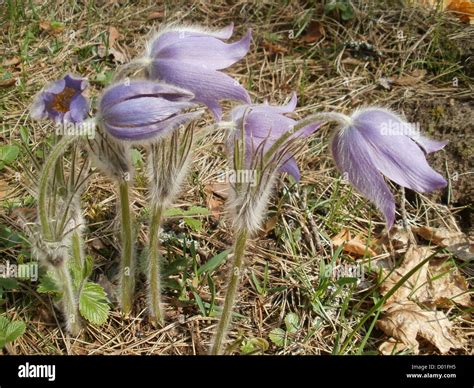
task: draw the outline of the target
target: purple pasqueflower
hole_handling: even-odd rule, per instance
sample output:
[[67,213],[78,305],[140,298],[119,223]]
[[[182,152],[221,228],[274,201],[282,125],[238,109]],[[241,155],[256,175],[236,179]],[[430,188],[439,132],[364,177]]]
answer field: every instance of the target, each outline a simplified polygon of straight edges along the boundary
[[331,144],[332,153],[339,170],[344,173],[353,186],[376,205],[384,215],[388,229],[392,228],[395,218],[395,204],[394,197],[383,177],[384,176],[404,187],[420,192],[427,192],[444,187],[448,184],[443,177],[429,166],[426,160],[426,154],[442,149],[448,142],[435,141],[424,137],[419,134],[416,127],[410,124],[390,110],[374,107],[369,107],[355,112],[350,118],[348,123],[339,129],[332,139]]
[[250,98],[247,92],[239,83],[229,76],[219,71],[230,66],[244,57],[248,52],[251,39],[251,30],[239,41],[229,44],[223,42],[231,37],[233,30],[233,24],[221,30],[212,32],[200,28],[184,27],[177,27],[166,29],[154,38],[149,45],[146,59],[150,61],[149,78],[162,80],[167,83],[176,85],[194,93],[196,102],[204,104],[210,109],[217,120],[222,118],[222,110],[218,101],[226,99],[250,103]]
[[114,137],[121,140],[138,141],[165,136],[174,129],[198,117],[202,112],[183,112],[196,106],[191,101],[194,97],[193,93],[175,86],[146,80],[134,80],[111,85],[103,94],[99,103],[99,121],[105,130]]
[[[243,128],[246,142],[246,158],[249,165],[258,157],[257,153],[264,155],[272,146],[279,139],[284,135],[293,130],[298,123],[296,120],[284,116],[285,113],[293,112],[296,107],[297,101],[297,97],[294,92],[288,104],[281,106],[271,106],[267,104],[253,105],[242,105],[233,109],[231,114],[232,120],[236,125],[237,128]],[[287,153],[280,158],[277,151],[275,157],[279,157],[278,170],[290,174],[296,181],[300,181],[300,172],[295,159],[292,154]],[[311,123],[296,131],[278,148],[283,149],[288,143],[297,138],[304,138],[310,135],[318,129],[321,124],[317,123]],[[243,132],[237,131],[229,140],[229,148],[233,151],[233,140],[240,137]]]
[[35,98],[32,105],[30,114],[33,119],[42,119],[49,118],[57,123],[64,123],[66,122],[79,123],[85,120],[88,114],[89,108],[88,100],[82,94],[89,84],[85,78],[76,77],[69,74],[62,79],[53,82],[40,92]]

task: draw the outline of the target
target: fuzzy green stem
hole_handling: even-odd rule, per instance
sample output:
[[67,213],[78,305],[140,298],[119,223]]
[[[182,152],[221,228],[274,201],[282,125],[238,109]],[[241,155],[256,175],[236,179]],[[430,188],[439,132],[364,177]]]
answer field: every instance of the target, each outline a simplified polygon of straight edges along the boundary
[[244,258],[246,242],[248,234],[248,230],[244,229],[238,232],[234,248],[233,261],[233,267],[230,280],[228,286],[225,299],[221,317],[217,329],[211,351],[211,355],[218,355],[223,354],[223,344],[226,338],[228,328],[231,321],[233,308],[237,294]]
[[122,180],[119,185],[120,206],[121,218],[122,251],[121,252],[121,264],[120,273],[121,279],[120,286],[121,284],[120,302],[123,313],[127,315],[131,312],[132,306],[132,301],[135,285],[135,267],[132,223],[132,218],[129,199],[129,186],[128,181]]
[[162,205],[153,205],[150,227],[150,229],[148,263],[148,277],[149,275],[148,284],[148,300],[150,311],[150,317],[160,324],[163,324],[164,320],[161,298],[161,284],[159,242],[159,233],[163,211]]
[[53,238],[50,226],[50,221],[48,215],[48,184],[56,165],[56,162],[70,144],[77,140],[78,136],[68,136],[62,138],[54,147],[45,163],[41,177],[40,176],[39,187],[38,208],[40,221],[43,234],[46,239],[51,239]]
[[77,336],[81,328],[80,317],[78,307],[78,301],[76,297],[75,291],[71,276],[67,264],[66,260],[57,267],[55,267],[57,276],[63,291],[62,303],[64,318],[66,322],[67,331],[72,335]]
[[78,267],[79,268],[83,269],[84,265],[84,260],[85,262],[82,246],[81,235],[79,231],[75,231],[72,235],[71,240],[72,238],[72,250],[73,258],[75,262]]

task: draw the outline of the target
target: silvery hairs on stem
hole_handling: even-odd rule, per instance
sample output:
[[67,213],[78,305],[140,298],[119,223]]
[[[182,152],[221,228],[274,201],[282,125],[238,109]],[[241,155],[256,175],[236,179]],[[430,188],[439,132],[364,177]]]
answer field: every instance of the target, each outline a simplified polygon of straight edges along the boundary
[[84,226],[84,221],[78,197],[75,194],[74,198],[58,198],[53,202],[56,202],[55,207],[52,212],[47,210],[51,220],[59,220],[56,227],[52,229],[53,234],[51,239],[46,238],[42,231],[40,219],[33,223],[20,216],[20,221],[30,240],[32,249],[33,256],[37,258],[39,262],[49,268],[53,268],[65,264],[70,257],[71,239],[74,232],[82,233]]
[[130,144],[125,142],[117,141],[98,125],[93,138],[82,138],[81,141],[91,158],[93,164],[108,177],[119,182],[123,180],[132,180],[133,169],[131,164],[130,149]]
[[174,198],[176,196],[187,173],[191,158],[195,123],[191,122],[185,126],[183,125],[166,137],[150,143],[147,147],[149,156],[147,170],[150,183],[150,197],[151,203],[159,205],[164,208],[170,205]]

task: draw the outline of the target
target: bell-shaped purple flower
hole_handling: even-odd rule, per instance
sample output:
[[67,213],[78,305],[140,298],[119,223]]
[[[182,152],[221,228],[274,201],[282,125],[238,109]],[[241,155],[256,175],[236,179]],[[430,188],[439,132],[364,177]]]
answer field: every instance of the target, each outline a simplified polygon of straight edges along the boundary
[[223,42],[231,37],[233,30],[233,24],[221,30],[213,32],[196,28],[182,27],[167,29],[157,35],[151,42],[148,48],[147,59],[150,63],[149,72],[150,79],[158,79],[191,91],[195,96],[195,101],[204,104],[210,109],[217,120],[221,120],[222,110],[218,101],[228,99],[250,103],[250,98],[246,90],[234,79],[219,71],[230,66],[244,57],[248,51],[251,39],[251,30],[239,41],[229,44]]
[[49,85],[36,96],[31,108],[31,117],[38,120],[48,118],[57,123],[79,123],[83,121],[87,118],[89,107],[88,100],[82,94],[88,85],[87,79],[72,76],[68,74],[62,79],[54,82]]
[[198,117],[203,112],[183,112],[196,106],[191,101],[194,97],[193,93],[175,86],[146,80],[133,80],[112,85],[103,94],[99,104],[99,122],[108,133],[119,140],[139,141],[163,137],[178,127]]
[[444,187],[448,184],[445,179],[428,165],[426,158],[426,154],[442,149],[447,143],[428,139],[420,135],[417,127],[407,122],[396,114],[386,109],[370,107],[355,112],[350,118],[350,123],[340,128],[333,138],[331,145],[333,156],[340,171],[344,174],[354,187],[375,204],[384,213],[388,230],[392,227],[395,219],[395,204],[394,197],[385,181],[384,176],[404,187],[420,192],[427,192]]
[[[296,94],[293,94],[291,99],[286,105],[280,106],[271,106],[267,104],[253,105],[242,105],[237,107],[232,110],[232,120],[238,129],[243,128],[245,132],[247,164],[250,165],[254,159],[260,157],[258,154],[264,155],[281,137],[293,131],[298,124],[296,120],[284,116],[285,113],[293,112],[296,107],[297,101]],[[278,156],[278,150],[275,151],[275,157],[280,157],[279,168],[279,172],[285,172],[291,175],[296,181],[300,181],[300,172],[295,159],[291,153]],[[297,138],[304,138],[310,135],[318,129],[321,124],[317,123],[311,123],[294,132],[279,146],[280,150],[284,149],[291,141]],[[229,148],[233,150],[233,136],[229,140]],[[238,130],[234,135],[234,137],[240,137],[242,133]]]

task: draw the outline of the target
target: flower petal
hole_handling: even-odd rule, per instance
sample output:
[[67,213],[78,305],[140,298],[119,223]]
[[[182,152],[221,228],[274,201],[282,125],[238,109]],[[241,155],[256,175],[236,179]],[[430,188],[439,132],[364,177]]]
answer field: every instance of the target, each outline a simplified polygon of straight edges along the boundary
[[77,123],[82,121],[86,118],[88,114],[89,108],[88,102],[86,98],[80,94],[78,94],[71,100],[70,109],[70,116],[72,121]]
[[46,87],[44,90],[44,92],[48,93],[57,94],[61,93],[64,89],[66,87],[66,83],[65,79],[61,79],[56,81],[55,81],[46,86]]
[[103,112],[103,119],[112,126],[119,127],[144,127],[166,119],[182,110],[190,108],[195,105],[188,102],[171,102],[165,99],[156,97],[140,97],[138,98],[130,99],[111,106]]
[[201,29],[198,27],[183,27],[179,26],[159,33],[152,40],[147,54],[152,58],[156,57],[161,50],[180,41],[185,38],[192,37],[213,37],[218,39],[227,40],[232,36],[233,30],[233,22],[231,24],[217,31],[212,31]]
[[447,183],[445,179],[428,165],[424,152],[420,148],[409,136],[398,134],[394,131],[388,134],[384,134],[383,128],[390,120],[394,120],[393,115],[389,115],[382,111],[375,109],[360,112],[353,117],[354,125],[366,141],[372,159],[378,170],[390,179],[402,186],[406,187],[419,192],[426,192],[444,187]]
[[207,69],[211,69],[215,70],[227,68],[244,57],[247,53],[249,49],[251,37],[251,30],[249,29],[248,33],[239,41],[231,44],[227,44],[216,38],[207,36],[192,36],[185,39],[181,39],[167,46],[155,54],[155,59],[167,59],[179,61]]
[[182,89],[172,85],[148,81],[131,81],[133,82],[116,84],[108,88],[104,93],[101,99],[100,104],[101,110],[106,110],[109,106],[117,104],[126,100],[131,99],[149,96],[163,97],[172,101],[188,101],[194,98],[194,94],[187,90]]
[[43,93],[39,93],[35,98],[30,109],[30,117],[35,120],[41,120],[47,117],[45,94]]
[[151,78],[164,80],[164,81],[187,89],[194,93],[196,101],[204,104],[213,110],[213,113],[217,120],[221,120],[221,112],[216,107],[216,103],[220,100],[228,99],[246,102],[250,102],[250,97],[245,89],[236,81],[230,77],[220,72],[214,70],[204,69],[174,60],[155,60],[151,67]]
[[113,136],[121,140],[139,141],[153,138],[158,140],[180,126],[185,124],[199,117],[203,112],[188,112],[190,113],[179,114],[162,121],[150,124],[150,125],[138,127],[120,127],[112,125],[108,123],[103,123],[107,131]]
[[371,157],[371,150],[368,146],[365,139],[357,129],[349,127],[335,134],[331,141],[331,148],[334,159],[339,170],[344,174],[354,187],[366,197],[373,202],[384,215],[388,229],[392,228],[395,218],[395,203],[394,198],[387,185]]
[[246,131],[246,136],[251,137],[260,142],[265,139],[269,139],[272,143],[286,133],[292,130],[296,122],[294,120],[270,111],[266,111],[262,109],[257,110],[253,110],[244,117],[245,122],[244,124]]
[[64,78],[66,88],[67,87],[69,87],[74,89],[80,92],[84,91],[87,88],[88,84],[87,80],[83,78],[74,76],[70,74],[67,74]]
[[438,151],[444,148],[448,143],[448,141],[439,141],[430,139],[420,135],[415,138],[412,138],[419,146],[423,148],[426,153],[430,153]]
[[289,101],[286,105],[279,106],[269,105],[267,103],[263,104],[255,104],[241,105],[234,108],[231,112],[231,117],[234,122],[236,122],[242,118],[245,114],[251,111],[255,111],[264,113],[280,113],[280,114],[293,112],[296,107],[297,103],[297,96],[294,91]]
[[292,176],[297,182],[299,182],[301,177],[300,171],[298,167],[297,163],[294,157],[289,157],[291,158],[286,159],[282,165],[280,167],[279,171],[281,172],[285,172]]

